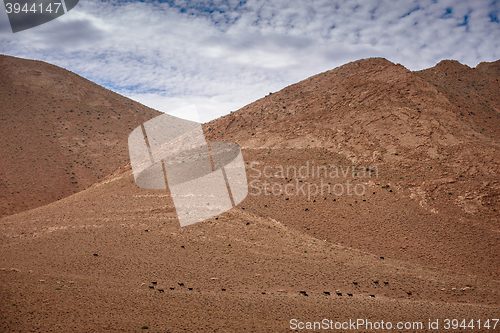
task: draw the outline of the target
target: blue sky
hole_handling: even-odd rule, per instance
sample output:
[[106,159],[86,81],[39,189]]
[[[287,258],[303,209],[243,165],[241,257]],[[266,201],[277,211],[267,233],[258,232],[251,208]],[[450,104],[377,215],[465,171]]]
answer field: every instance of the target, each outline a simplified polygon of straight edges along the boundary
[[46,61],[68,69],[110,89],[161,111],[168,112],[187,105],[196,104],[202,122],[224,115],[268,94],[313,75],[361,58],[382,57],[413,70],[431,67],[443,59],[454,59],[473,67],[482,61],[492,61],[500,59],[500,29],[499,16],[500,2],[487,0],[464,1],[419,0],[415,1],[353,1],[302,0],[200,1],[175,0],[163,1],[109,1],[81,0],[75,8],[60,18],[40,26],[13,34],[4,8],[0,8],[0,53],[26,58]]

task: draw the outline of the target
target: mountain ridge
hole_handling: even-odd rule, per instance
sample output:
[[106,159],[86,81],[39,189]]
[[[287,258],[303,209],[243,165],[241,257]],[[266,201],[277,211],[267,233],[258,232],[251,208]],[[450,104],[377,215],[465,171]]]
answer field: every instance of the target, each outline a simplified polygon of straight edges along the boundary
[[[318,74],[267,96],[233,113],[209,122],[206,126],[207,137],[211,140],[233,140],[244,148],[255,149],[282,148],[321,148],[343,155],[354,164],[366,165],[377,163],[406,173],[404,165],[415,165],[422,169],[417,179],[420,183],[450,177],[458,180],[471,171],[477,178],[482,177],[494,187],[487,196],[493,196],[498,205],[498,170],[500,166],[500,159],[497,153],[500,142],[500,90],[497,77],[492,74],[482,79],[484,88],[481,96],[491,99],[491,103],[471,102],[465,97],[448,98],[453,93],[459,93],[449,81],[447,72],[457,72],[457,67],[465,72],[464,84],[469,85],[480,76],[476,71],[455,61],[443,61],[427,71],[412,72],[400,65],[381,58],[372,58],[352,62],[330,71]],[[493,63],[481,63],[478,68],[497,68],[500,61]],[[464,116],[464,110],[472,110]],[[453,69],[447,68],[453,63]]]

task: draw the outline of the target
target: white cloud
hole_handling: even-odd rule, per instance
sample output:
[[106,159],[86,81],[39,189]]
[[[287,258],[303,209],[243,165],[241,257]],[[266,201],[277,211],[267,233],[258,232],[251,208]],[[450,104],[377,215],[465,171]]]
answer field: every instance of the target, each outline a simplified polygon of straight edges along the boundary
[[[60,18],[38,27],[14,34],[10,30],[5,12],[0,17],[0,53],[47,61],[71,70],[111,89],[162,111],[196,103],[203,121],[215,118],[245,105],[265,95],[310,76],[360,58],[381,56],[414,70],[430,67],[442,59],[456,59],[471,66],[483,61],[492,61],[500,58],[500,24],[491,20],[490,13],[498,10],[499,5],[490,1],[409,1],[383,0],[365,2],[349,1],[250,0],[242,4],[238,1],[173,1],[169,3],[147,2],[105,2],[91,0],[80,2],[72,11]],[[467,14],[467,26],[462,25]]]

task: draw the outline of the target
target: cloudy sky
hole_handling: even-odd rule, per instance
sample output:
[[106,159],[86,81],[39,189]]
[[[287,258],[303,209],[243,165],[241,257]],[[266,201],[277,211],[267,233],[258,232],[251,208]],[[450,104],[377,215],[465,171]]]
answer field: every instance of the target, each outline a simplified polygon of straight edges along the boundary
[[185,105],[196,104],[202,122],[224,115],[268,94],[313,75],[361,58],[382,57],[413,70],[431,67],[443,59],[455,59],[474,68],[480,61],[492,61],[500,59],[500,1],[483,0],[465,1],[417,0],[413,1],[391,0],[340,1],[320,0],[257,0],[241,1],[223,0],[113,1],[81,0],[76,7],[63,16],[43,25],[17,33],[12,33],[5,8],[0,8],[0,53],[25,58],[41,60],[66,68],[107,88],[164,112],[170,112]]

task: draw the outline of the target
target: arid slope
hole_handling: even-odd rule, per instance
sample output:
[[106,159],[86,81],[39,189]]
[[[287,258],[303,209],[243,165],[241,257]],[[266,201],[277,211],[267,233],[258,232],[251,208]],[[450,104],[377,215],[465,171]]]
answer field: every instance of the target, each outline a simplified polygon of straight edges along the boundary
[[[499,62],[483,63],[472,69],[455,61],[444,61],[425,71],[413,72],[384,59],[376,58],[356,61],[324,73],[319,74],[263,98],[237,111],[208,123],[206,131],[210,140],[236,141],[250,153],[249,163],[256,162],[254,169],[277,170],[278,166],[298,168],[307,164],[332,168],[361,168],[334,179],[323,179],[333,185],[348,181],[365,184],[366,192],[363,197],[344,195],[318,195],[309,199],[296,193],[291,196],[258,195],[248,202],[248,208],[254,213],[275,218],[317,237],[383,256],[388,256],[433,267],[441,267],[465,273],[478,273],[499,278],[500,228],[499,210],[500,122]],[[321,178],[316,175],[302,181],[321,186]],[[359,173],[363,166],[378,171],[369,177]],[[274,177],[269,184],[287,183],[290,179]],[[264,186],[262,173],[257,185]]]
[[8,215],[47,204],[80,191],[128,161],[127,137],[131,130],[145,121],[161,113],[106,89],[69,71],[43,62],[22,59],[0,55],[0,144],[2,148],[0,152],[0,216]]
[[[96,185],[60,201],[0,220],[0,232],[3,255],[0,259],[0,329],[4,331],[139,331],[142,325],[147,325],[152,332],[242,332],[289,332],[291,319],[302,321],[319,321],[326,318],[335,322],[362,319],[381,322],[421,322],[427,326],[429,319],[459,318],[478,319],[497,318],[500,283],[477,275],[453,274],[438,268],[429,268],[390,258],[382,258],[308,235],[285,225],[277,219],[251,213],[244,207],[233,209],[216,218],[184,228],[179,227],[171,199],[162,191],[138,189],[135,185],[130,168],[123,168]],[[371,331],[361,326],[358,331]]]

